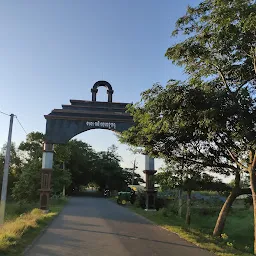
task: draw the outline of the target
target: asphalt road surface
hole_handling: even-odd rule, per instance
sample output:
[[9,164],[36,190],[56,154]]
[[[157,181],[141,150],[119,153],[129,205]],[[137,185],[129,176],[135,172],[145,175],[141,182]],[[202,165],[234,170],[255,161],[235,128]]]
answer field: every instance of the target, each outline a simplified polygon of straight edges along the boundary
[[199,256],[214,256],[211,253],[201,249],[185,241],[174,234],[152,224],[143,218],[135,214],[124,207],[120,206],[109,200],[103,198],[81,197],[76,197],[71,199],[68,204],[57,218],[52,223],[42,235],[35,241],[30,249],[24,254],[27,256],[121,256],[188,256],[194,255]]

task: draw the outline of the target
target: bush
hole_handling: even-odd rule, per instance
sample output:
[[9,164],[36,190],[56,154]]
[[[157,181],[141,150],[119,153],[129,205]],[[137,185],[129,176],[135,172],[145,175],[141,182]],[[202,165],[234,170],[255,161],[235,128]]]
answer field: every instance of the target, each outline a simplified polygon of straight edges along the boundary
[[168,213],[168,209],[166,208],[161,208],[159,211],[160,214],[164,217],[168,217],[169,216]]
[[198,212],[200,214],[198,215],[208,216],[208,215],[212,216],[216,215],[219,211],[219,208],[200,208]]
[[[134,203],[135,206],[138,207],[145,209],[146,205],[146,198],[145,193],[141,192],[137,194],[136,199]],[[160,209],[168,206],[168,199],[167,199],[160,197],[156,197],[155,206],[157,211],[158,210]]]
[[44,212],[40,209],[36,208],[32,210],[31,213],[33,215],[42,215],[43,213]]
[[32,204],[24,203],[25,204],[10,202],[12,203],[7,203],[6,210],[6,214],[7,214],[6,218],[9,220],[10,220],[30,211],[36,206],[36,204]]
[[253,202],[252,195],[247,195],[247,196],[244,200],[244,204],[246,208],[248,208],[253,205]]
[[139,192],[137,195],[134,205],[137,207],[139,207],[145,209],[146,205],[146,200],[145,193],[143,192]]
[[162,208],[164,208],[168,206],[168,200],[164,198],[158,197],[156,199],[156,210],[158,210]]

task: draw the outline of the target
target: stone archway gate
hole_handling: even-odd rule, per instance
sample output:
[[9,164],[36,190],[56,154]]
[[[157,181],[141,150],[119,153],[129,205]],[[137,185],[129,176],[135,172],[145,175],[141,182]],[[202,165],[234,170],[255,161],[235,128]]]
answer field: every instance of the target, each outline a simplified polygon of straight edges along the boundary
[[[71,105],[62,105],[62,109],[54,109],[50,114],[45,115],[46,121],[46,130],[42,161],[41,187],[40,192],[40,208],[44,210],[48,209],[51,186],[51,178],[53,163],[53,158],[54,144],[65,144],[75,136],[85,131],[93,129],[104,129],[111,130],[115,132],[122,132],[130,128],[134,124],[132,118],[129,113],[126,112],[126,107],[128,103],[124,103],[112,102],[114,92],[111,85],[105,81],[97,81],[91,89],[92,95],[92,101],[80,100],[70,100]],[[155,194],[153,178],[154,170],[154,159],[150,158],[146,155],[146,165],[145,165],[147,198],[146,209],[154,208],[155,202]],[[108,102],[100,102],[96,100],[97,98],[98,87],[103,87],[107,88]]]

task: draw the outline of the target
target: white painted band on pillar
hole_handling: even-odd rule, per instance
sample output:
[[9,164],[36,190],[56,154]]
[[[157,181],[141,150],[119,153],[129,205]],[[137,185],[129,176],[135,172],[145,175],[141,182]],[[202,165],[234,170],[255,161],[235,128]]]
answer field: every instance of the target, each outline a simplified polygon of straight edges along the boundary
[[42,163],[42,168],[45,169],[52,169],[53,163],[53,152],[43,152]]
[[155,170],[154,167],[155,169],[154,164],[154,158],[152,158],[147,155],[145,155],[145,170]]

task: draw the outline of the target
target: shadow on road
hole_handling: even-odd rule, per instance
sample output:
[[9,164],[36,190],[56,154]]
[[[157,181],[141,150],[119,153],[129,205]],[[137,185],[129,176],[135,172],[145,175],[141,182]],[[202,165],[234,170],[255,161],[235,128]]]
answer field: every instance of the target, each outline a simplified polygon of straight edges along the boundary
[[105,198],[97,198],[96,201],[94,197],[84,197],[84,201],[87,204],[83,204],[83,197],[72,197],[69,203],[69,207],[65,207],[65,215],[68,216],[84,217],[91,218],[89,217],[95,218],[99,218],[107,220],[112,220],[122,222],[128,222],[142,224],[151,224],[151,222],[140,216],[139,216],[132,212],[124,206],[121,206]]
[[195,248],[198,249],[198,247],[194,245],[186,245],[178,243],[168,242],[152,239],[145,238],[141,237],[136,237],[119,233],[109,232],[99,231],[95,231],[86,229],[82,229],[66,228],[61,228],[64,230],[68,230],[72,232],[76,231],[80,231],[92,233],[108,235],[112,235],[117,236],[120,238],[127,238],[135,240],[139,240],[151,242],[160,243],[169,245],[180,246],[191,248]]
[[140,255],[161,256],[177,256],[175,255],[188,256],[194,255],[201,256],[212,256],[214,255],[193,245],[180,238],[175,234],[160,228],[142,217],[137,215],[129,210],[105,198],[85,197],[72,197],[67,205],[42,236],[26,255],[29,256],[64,256],[69,255],[82,256],[96,256],[100,255],[109,256],[136,256]]

